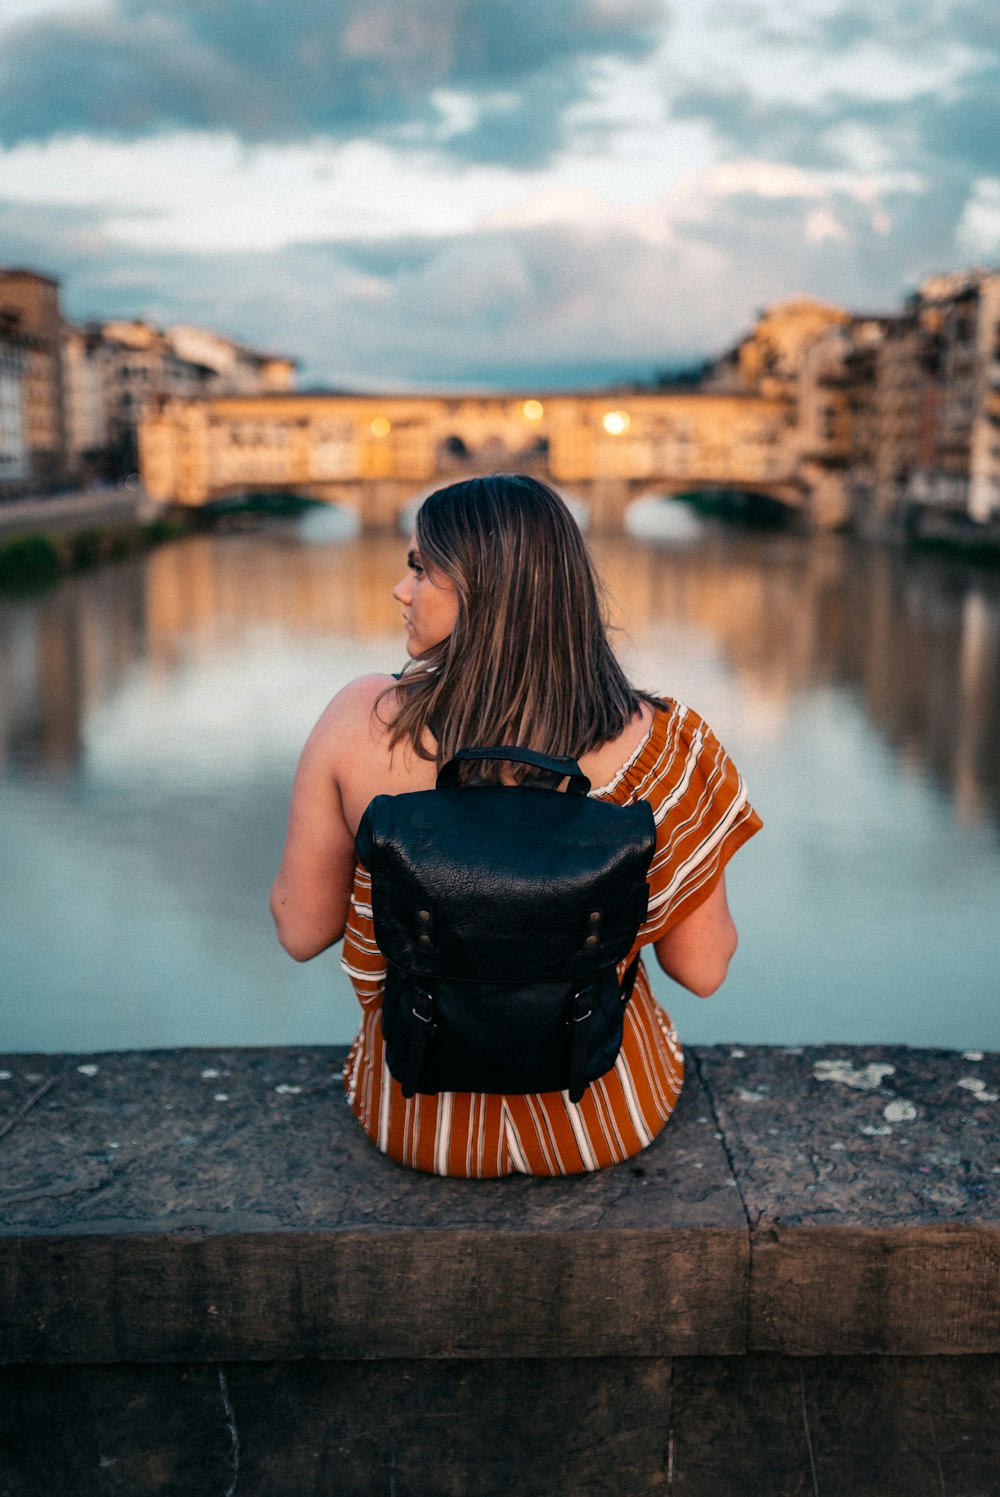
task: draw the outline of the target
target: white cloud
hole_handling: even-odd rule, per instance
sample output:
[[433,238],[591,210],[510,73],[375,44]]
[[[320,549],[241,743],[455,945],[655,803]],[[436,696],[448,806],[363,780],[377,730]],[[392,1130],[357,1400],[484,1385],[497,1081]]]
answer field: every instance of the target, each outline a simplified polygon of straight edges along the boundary
[[704,174],[699,180],[699,185],[714,196],[723,197],[746,193],[765,198],[821,198],[826,191],[815,174],[791,164],[760,159],[747,158],[719,163]]
[[816,208],[807,216],[804,227],[804,233],[807,241],[812,244],[820,244],[825,240],[846,240],[850,237],[848,231],[844,226],[828,208]]
[[95,12],[106,8],[105,0],[4,0],[2,17],[0,15],[0,31],[23,22],[35,21],[44,17],[64,13],[71,8],[77,12]]
[[529,194],[481,218],[477,224],[478,229],[501,230],[525,230],[550,226],[572,227],[579,233],[592,237],[625,234],[651,244],[664,244],[673,239],[666,196],[653,200],[623,203],[612,200],[595,191],[568,183],[558,183]]
[[957,239],[965,254],[974,259],[1000,260],[1000,177],[983,177],[974,182],[972,196],[967,204],[957,230]]

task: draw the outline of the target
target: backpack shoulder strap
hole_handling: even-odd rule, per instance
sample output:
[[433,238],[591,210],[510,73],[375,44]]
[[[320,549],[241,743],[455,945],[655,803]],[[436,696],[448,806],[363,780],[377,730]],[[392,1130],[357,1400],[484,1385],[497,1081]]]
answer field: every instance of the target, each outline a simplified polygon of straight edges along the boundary
[[438,789],[455,787],[458,782],[458,767],[461,762],[492,760],[507,760],[549,771],[561,777],[569,777],[568,792],[586,796],[591,788],[591,782],[574,758],[547,755],[528,748],[502,745],[491,747],[476,747],[460,749],[439,771],[436,783]]

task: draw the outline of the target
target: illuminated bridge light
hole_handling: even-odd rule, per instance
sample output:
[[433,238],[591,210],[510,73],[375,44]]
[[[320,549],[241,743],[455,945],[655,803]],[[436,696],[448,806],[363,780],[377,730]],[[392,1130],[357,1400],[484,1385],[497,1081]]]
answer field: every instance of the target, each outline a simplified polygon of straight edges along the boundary
[[628,413],[622,410],[607,411],[602,418],[602,426],[606,433],[613,436],[623,435],[630,429],[631,419]]
[[391,427],[391,422],[386,418],[382,416],[378,416],[373,419],[370,424],[371,433],[376,437],[383,437],[389,434]]
[[538,399],[528,399],[523,404],[522,409],[522,413],[525,419],[530,422],[538,422],[543,418],[544,412],[544,406]]

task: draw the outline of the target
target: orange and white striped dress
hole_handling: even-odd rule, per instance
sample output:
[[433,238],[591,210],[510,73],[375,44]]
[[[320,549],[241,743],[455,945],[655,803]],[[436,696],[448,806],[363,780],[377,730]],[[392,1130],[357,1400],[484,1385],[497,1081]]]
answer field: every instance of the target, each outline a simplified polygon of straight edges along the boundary
[[[406,1098],[386,1067],[380,1023],[385,964],[373,937],[370,875],[357,864],[342,959],[362,1009],[362,1024],[345,1063],[344,1087],[351,1110],[375,1146],[400,1163],[440,1175],[487,1178],[510,1174],[561,1175],[591,1171],[620,1162],[644,1149],[660,1131],[676,1105],[683,1079],[683,1053],[669,1016],[655,1001],[641,961],[632,997],[626,1009],[622,1048],[613,1069],[591,1085],[577,1105],[563,1092],[523,1095],[444,1093]],[[621,972],[639,947],[656,941],[707,898],[732,854],[762,826],[750,804],[741,776],[705,722],[684,705],[670,700],[655,715],[646,739],[610,782],[591,794],[622,805],[644,799],[653,806],[658,838],[649,874],[650,897],[647,917]]]

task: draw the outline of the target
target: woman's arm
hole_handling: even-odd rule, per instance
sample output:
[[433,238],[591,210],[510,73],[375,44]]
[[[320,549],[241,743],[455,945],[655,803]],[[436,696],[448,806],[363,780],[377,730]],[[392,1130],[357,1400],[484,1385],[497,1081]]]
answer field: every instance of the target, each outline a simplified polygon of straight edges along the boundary
[[373,749],[372,707],[390,677],[365,677],[351,683],[332,700],[307,740],[295,774],[286,840],[281,865],[270,896],[270,907],[281,945],[297,961],[307,961],[335,943],[343,936],[348,914],[355,858],[353,832],[346,821],[340,787],[343,765],[370,763]]
[[703,902],[656,943],[654,947],[660,967],[676,981],[700,997],[707,997],[717,990],[725,979],[730,962],[737,946],[737,931],[727,904],[724,874]]

